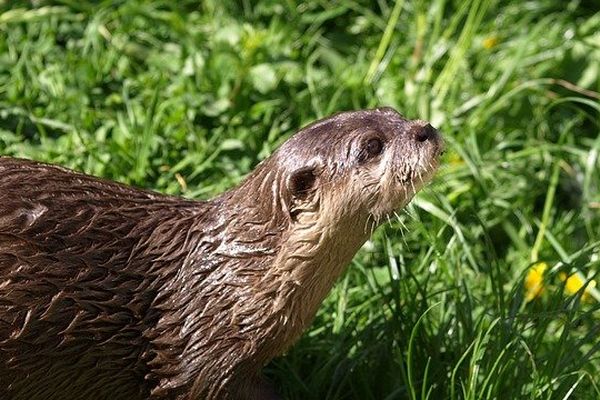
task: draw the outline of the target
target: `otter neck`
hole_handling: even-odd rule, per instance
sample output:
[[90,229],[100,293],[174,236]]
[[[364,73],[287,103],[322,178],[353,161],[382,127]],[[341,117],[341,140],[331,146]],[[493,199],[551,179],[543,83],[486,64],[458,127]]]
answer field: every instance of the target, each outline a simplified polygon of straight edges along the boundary
[[274,325],[270,331],[271,335],[279,338],[280,347],[268,349],[267,359],[281,354],[294,342],[311,323],[320,305],[346,267],[370,235],[362,229],[356,229],[359,224],[350,219],[334,224],[322,219],[311,219],[310,214],[306,220],[291,228],[287,240],[283,243],[273,264],[262,280],[265,286],[270,284],[271,290],[269,297],[271,301],[270,308]]
[[[296,340],[312,321],[320,305],[340,275],[369,236],[366,226],[366,213],[355,214],[352,218],[337,216],[336,207],[326,207],[319,200],[312,209],[299,214],[295,220],[291,218],[285,199],[278,195],[280,178],[260,168],[255,172],[251,188],[243,184],[233,191],[225,194],[216,200],[227,204],[218,208],[228,210],[224,237],[228,238],[217,253],[228,258],[235,258],[243,248],[245,258],[241,261],[252,268],[241,267],[236,273],[245,275],[250,270],[252,275],[248,275],[247,286],[238,290],[235,309],[254,309],[249,314],[261,316],[252,320],[254,336],[257,343],[256,361],[263,363],[282,353]],[[255,197],[247,194],[261,192],[261,198],[270,199],[265,203],[257,203]]]

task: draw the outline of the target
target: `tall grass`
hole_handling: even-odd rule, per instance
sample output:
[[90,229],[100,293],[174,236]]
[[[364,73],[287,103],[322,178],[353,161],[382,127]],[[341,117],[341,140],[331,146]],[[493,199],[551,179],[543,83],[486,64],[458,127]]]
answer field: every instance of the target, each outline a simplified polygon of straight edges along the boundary
[[[572,295],[564,278],[575,272],[592,282],[600,270],[600,12],[593,1],[385,0],[252,1],[93,1],[0,1],[0,153],[49,161],[128,183],[195,198],[207,198],[239,182],[248,171],[304,123],[340,110],[392,105],[411,118],[428,119],[444,133],[449,149],[436,180],[392,223],[379,229],[332,291],[307,335],[288,354],[268,365],[268,374],[288,399],[600,399],[600,308],[588,285]],[[539,296],[527,302],[524,279],[539,262],[547,266]]]

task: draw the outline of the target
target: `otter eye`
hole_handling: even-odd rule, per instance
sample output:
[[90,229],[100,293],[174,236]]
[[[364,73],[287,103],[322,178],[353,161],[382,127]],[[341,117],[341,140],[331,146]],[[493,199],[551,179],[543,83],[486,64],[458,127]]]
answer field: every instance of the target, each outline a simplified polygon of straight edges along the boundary
[[372,138],[367,141],[366,146],[366,150],[367,154],[369,157],[373,157],[378,155],[382,153],[383,149],[383,143],[381,139],[377,138]]
[[357,154],[357,160],[359,163],[363,163],[379,155],[383,152],[385,146],[384,142],[382,138],[378,136],[372,136],[367,139],[362,141]]

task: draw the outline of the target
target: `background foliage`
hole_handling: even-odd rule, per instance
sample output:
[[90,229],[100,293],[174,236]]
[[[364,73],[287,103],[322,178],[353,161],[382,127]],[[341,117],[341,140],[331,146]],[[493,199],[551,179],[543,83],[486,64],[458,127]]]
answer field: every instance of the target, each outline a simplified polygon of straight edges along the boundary
[[[287,355],[273,362],[266,371],[288,399],[600,399],[600,310],[591,286],[565,291],[565,276],[576,272],[583,282],[600,271],[600,12],[596,1],[406,0],[208,1],[16,1],[0,0],[0,154],[43,160],[128,183],[195,198],[207,198],[238,183],[247,172],[303,124],[340,110],[392,105],[410,118],[428,119],[443,132],[449,148],[438,177],[398,219],[379,229],[329,296],[308,334]],[[533,264],[547,266],[536,287],[524,288],[524,279]]]

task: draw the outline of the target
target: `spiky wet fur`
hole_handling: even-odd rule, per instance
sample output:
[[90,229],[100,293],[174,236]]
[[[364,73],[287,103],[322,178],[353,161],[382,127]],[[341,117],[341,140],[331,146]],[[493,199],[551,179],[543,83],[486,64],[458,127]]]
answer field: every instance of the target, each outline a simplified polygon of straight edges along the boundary
[[[0,398],[21,399],[274,399],[278,397],[260,380],[260,370],[269,360],[285,351],[311,322],[318,307],[342,271],[379,223],[405,204],[434,173],[441,146],[438,136],[424,144],[414,140],[414,131],[423,128],[424,122],[406,120],[390,108],[339,114],[306,127],[281,146],[275,154],[257,167],[240,186],[204,203],[143,191],[52,166],[23,160],[0,158]],[[365,138],[375,135],[386,141],[382,155],[366,160],[360,158]],[[306,191],[295,193],[290,180],[298,171],[308,169],[313,180]]]

